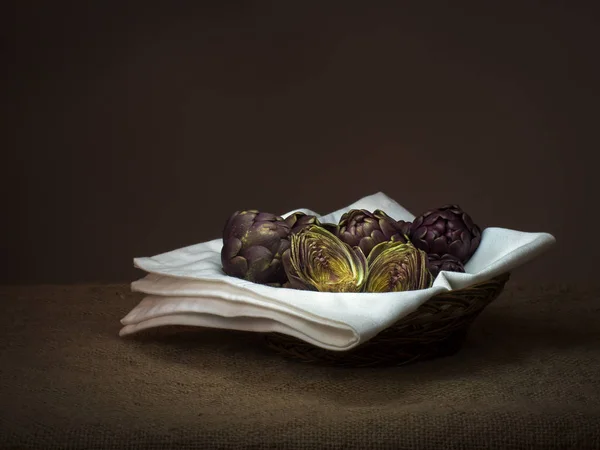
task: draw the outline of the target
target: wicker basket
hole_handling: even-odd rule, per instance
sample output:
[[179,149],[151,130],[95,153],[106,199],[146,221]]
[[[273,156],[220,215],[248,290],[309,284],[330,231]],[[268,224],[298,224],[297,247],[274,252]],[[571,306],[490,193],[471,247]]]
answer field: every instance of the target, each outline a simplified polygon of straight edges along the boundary
[[440,294],[430,299],[413,312],[365,343],[351,350],[342,352],[326,350],[290,336],[277,333],[266,334],[267,345],[283,356],[309,363],[318,363],[336,366],[354,367],[397,366],[434,358],[452,355],[460,349],[465,338],[470,325],[486,306],[499,296],[509,278],[508,273],[487,281],[461,290]]

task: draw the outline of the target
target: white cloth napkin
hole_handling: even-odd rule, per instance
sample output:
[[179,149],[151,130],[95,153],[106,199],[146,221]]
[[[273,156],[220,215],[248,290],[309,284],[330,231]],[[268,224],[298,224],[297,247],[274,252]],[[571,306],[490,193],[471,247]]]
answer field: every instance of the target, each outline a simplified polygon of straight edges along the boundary
[[[325,349],[346,351],[368,340],[414,310],[431,297],[441,292],[459,289],[487,280],[514,269],[541,254],[556,241],[549,233],[531,233],[499,228],[486,228],[482,233],[480,246],[465,267],[466,273],[440,272],[430,289],[390,293],[325,293],[278,288],[261,285],[225,275],[222,271],[220,255],[223,240],[217,239],[154,256],[134,259],[134,265],[149,273],[146,277],[132,283],[132,290],[148,294],[122,321],[121,337],[149,328],[166,325],[185,325],[262,332],[278,332],[293,336]],[[412,221],[415,217],[392,199],[380,192],[361,199],[345,208],[321,217],[322,222],[337,222],[343,213],[349,209],[362,208],[369,210],[382,209],[395,219]],[[299,209],[310,214],[318,215],[308,209]]]

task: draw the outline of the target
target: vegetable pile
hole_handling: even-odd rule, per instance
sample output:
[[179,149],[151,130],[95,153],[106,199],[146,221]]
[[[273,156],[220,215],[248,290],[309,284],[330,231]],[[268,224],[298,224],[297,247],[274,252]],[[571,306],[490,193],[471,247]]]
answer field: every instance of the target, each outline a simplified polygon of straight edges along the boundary
[[394,292],[429,288],[440,271],[465,272],[464,266],[475,252],[481,241],[481,230],[458,205],[447,205],[426,212],[415,218],[413,222],[397,221],[381,210],[369,211],[356,208],[345,213],[337,224],[321,223],[317,217],[300,212],[293,213],[285,219],[274,214],[254,210],[238,211],[231,216],[224,227],[221,260],[224,273],[231,276],[270,286],[325,292]]

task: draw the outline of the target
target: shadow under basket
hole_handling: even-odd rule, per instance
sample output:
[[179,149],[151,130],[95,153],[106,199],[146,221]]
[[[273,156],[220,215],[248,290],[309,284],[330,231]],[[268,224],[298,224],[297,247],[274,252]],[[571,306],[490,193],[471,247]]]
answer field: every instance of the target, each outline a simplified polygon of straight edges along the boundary
[[349,351],[333,351],[320,348],[299,339],[279,333],[268,333],[265,338],[268,346],[285,357],[305,362],[347,367],[398,366],[425,360],[452,355],[460,350],[467,334],[468,328],[485,307],[498,297],[510,276],[509,272],[492,279],[460,290],[438,294],[427,301],[415,311],[384,330],[368,341]]

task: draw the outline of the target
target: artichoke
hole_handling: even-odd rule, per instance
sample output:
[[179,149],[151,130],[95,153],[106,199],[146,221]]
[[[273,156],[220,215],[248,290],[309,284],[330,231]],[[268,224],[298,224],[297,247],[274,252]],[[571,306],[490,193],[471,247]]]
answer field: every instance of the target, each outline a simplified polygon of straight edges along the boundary
[[367,273],[367,265],[365,256],[358,247],[353,248],[343,242],[333,234],[324,228],[317,225],[307,225],[295,233],[290,235],[290,248],[283,253],[283,263],[291,288],[327,292],[361,292]]
[[447,254],[454,256],[463,264],[467,262],[479,246],[481,238],[481,230],[472,220],[470,216],[457,205],[447,205],[440,208],[428,211],[415,219],[411,225],[410,236],[412,243],[418,248],[425,251],[430,255],[434,254],[442,257]]
[[337,224],[329,223],[321,223],[317,217],[313,215],[308,215],[299,211],[292,214],[285,219],[286,223],[290,226],[292,234],[298,231],[303,227],[307,225],[316,225],[320,226],[333,234],[337,236],[338,230],[339,228]]
[[413,246],[410,242],[388,241],[376,245],[372,250],[367,260],[369,273],[365,286],[365,292],[394,292],[429,288],[433,279],[427,267],[427,254]]
[[377,244],[387,241],[393,240],[405,243],[407,240],[405,236],[406,225],[401,224],[390,217],[384,212],[380,210],[376,210],[372,213],[363,209],[355,209],[347,212],[340,217],[338,235],[340,239],[352,247],[359,246],[367,258],[372,250]]
[[293,213],[286,218],[285,221],[289,226],[292,233],[299,231],[303,227],[310,224],[319,225],[320,224],[316,216],[312,215],[308,215],[302,212],[298,211],[298,212]]
[[448,254],[441,256],[433,254],[428,256],[429,269],[431,273],[434,278],[438,275],[440,271],[460,272],[464,274],[465,270],[464,267],[460,260],[453,256]]
[[223,245],[221,253],[221,259],[224,272],[228,275],[263,284],[283,284],[286,280],[286,276],[281,259],[283,252],[289,248],[289,242],[290,226],[279,216],[254,210],[235,212],[226,223],[223,233]]

